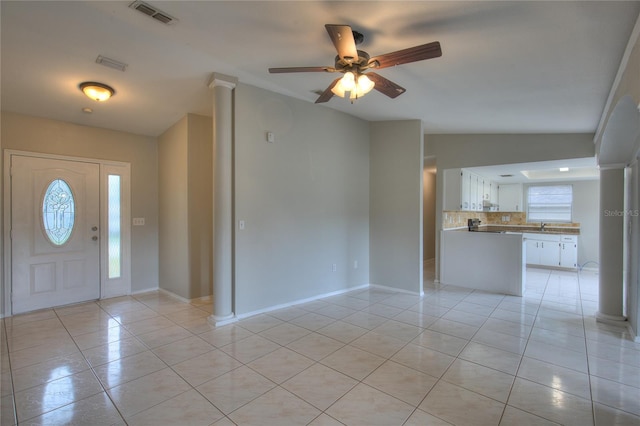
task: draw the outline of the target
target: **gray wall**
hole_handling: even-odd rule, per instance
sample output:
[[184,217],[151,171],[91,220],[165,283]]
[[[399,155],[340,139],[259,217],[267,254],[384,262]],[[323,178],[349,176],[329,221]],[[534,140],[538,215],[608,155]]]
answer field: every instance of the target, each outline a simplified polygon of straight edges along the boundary
[[131,217],[145,217],[145,226],[136,226],[131,229],[131,244],[132,292],[158,288],[158,157],[156,138],[115,131],[78,125],[6,112],[1,113],[2,126],[1,131],[2,149],[10,149],[60,155],[126,162],[131,163]]
[[[241,315],[369,283],[369,123],[330,109],[241,84],[235,90],[235,222],[236,226],[235,269],[235,314]],[[274,144],[265,141],[268,130],[276,135]],[[245,230],[238,230],[238,220],[245,220]],[[358,261],[358,268],[354,269],[354,261]],[[334,263],[338,271],[331,271]]]
[[212,163],[212,121],[210,117],[189,114],[172,126],[158,138],[159,184],[159,255],[160,287],[186,299],[191,299],[210,295],[212,291],[212,265],[213,261],[212,246]]
[[432,171],[424,170],[423,175],[423,259],[426,260],[435,259],[436,235],[435,229],[436,215],[436,172]]
[[188,233],[188,171],[187,118],[184,117],[161,135],[158,139],[158,166],[159,204],[159,287],[188,299],[189,266]]
[[189,114],[187,118],[188,122],[188,139],[189,143],[188,158],[189,234],[190,270],[189,295],[190,299],[211,295],[213,288],[213,222],[212,218],[213,202],[213,126],[211,117]]
[[213,253],[212,248],[213,222],[211,218],[213,203],[213,126],[211,118],[193,114],[188,114],[158,137],[158,149],[160,224],[159,229],[160,287],[188,300],[211,295],[213,287],[212,274]]
[[371,123],[370,188],[370,274],[371,284],[385,286],[416,293],[422,293],[422,263],[422,240],[423,156],[423,135],[421,122],[417,120],[377,122]]
[[595,153],[592,134],[481,134],[477,135],[469,134],[452,135],[425,135],[425,155],[436,157],[437,172],[436,219],[436,280],[439,280],[439,239],[438,230],[442,229],[443,183],[442,173],[445,169],[531,162],[573,158],[582,158],[593,157]]

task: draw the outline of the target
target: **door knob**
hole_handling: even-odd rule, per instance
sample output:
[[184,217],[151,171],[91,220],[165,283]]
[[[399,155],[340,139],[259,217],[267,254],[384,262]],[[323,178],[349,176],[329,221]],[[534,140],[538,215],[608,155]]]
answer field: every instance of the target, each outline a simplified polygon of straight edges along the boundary
[[90,229],[93,231],[97,231],[98,230],[97,226],[94,226]]
[[98,240],[98,236],[93,236],[92,239],[93,241],[97,241]]

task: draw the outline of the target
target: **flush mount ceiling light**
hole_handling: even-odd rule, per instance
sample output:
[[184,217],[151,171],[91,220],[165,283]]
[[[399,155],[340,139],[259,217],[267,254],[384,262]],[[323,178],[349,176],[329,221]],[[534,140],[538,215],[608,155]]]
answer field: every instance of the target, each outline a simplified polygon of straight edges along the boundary
[[96,101],[101,102],[105,101],[115,94],[115,90],[109,86],[105,84],[96,82],[84,82],[80,84],[79,83],[79,87],[86,96]]
[[561,172],[568,172],[569,170],[569,168],[567,167],[560,167],[559,170]]

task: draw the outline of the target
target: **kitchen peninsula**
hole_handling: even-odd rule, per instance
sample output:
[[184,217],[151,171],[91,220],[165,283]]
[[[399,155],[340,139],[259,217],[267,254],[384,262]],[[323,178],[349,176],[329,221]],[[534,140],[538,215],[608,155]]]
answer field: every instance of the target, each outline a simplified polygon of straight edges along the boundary
[[[526,281],[526,264],[538,264],[531,257],[536,255],[535,249],[544,243],[553,248],[560,257],[564,238],[571,242],[571,247],[575,247],[575,241],[570,238],[576,238],[580,231],[579,224],[538,224],[526,223],[525,213],[488,212],[488,213],[449,211],[443,213],[443,229],[441,233],[440,279],[441,283],[505,294],[520,296],[524,295],[524,285]],[[482,224],[475,232],[470,232],[467,225],[467,220],[479,217]],[[576,263],[563,265],[558,261],[556,266],[574,268]],[[528,247],[531,254],[527,255]]]

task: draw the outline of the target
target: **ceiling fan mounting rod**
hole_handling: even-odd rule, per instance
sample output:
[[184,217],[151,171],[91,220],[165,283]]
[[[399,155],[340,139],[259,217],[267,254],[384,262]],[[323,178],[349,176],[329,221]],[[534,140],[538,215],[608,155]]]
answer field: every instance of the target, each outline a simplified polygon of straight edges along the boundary
[[340,56],[335,56],[335,67],[331,72],[341,72],[343,73],[349,71],[355,72],[356,74],[360,74],[361,72],[370,68],[374,68],[378,65],[377,61],[370,61],[370,57],[368,53],[364,51],[358,50],[358,57],[356,61],[354,58],[346,56],[344,58],[340,58]]

